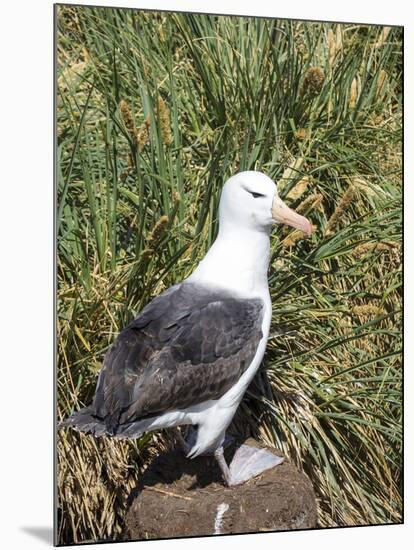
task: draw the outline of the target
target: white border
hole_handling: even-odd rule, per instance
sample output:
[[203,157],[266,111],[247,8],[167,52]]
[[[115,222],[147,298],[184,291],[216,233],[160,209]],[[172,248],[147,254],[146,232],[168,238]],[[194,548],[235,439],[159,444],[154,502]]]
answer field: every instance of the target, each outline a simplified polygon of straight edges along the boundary
[[[49,544],[35,533],[44,534],[52,525],[52,429],[53,293],[52,159],[53,155],[52,130],[53,101],[52,38],[53,3],[49,0],[19,1],[2,5],[1,54],[1,167],[0,172],[1,276],[1,357],[0,361],[1,413],[0,516],[2,525],[0,541],[4,549],[43,548]],[[266,0],[211,0],[207,3],[194,0],[152,0],[94,1],[77,3],[113,6],[300,18],[405,25],[406,64],[406,182],[412,174],[407,158],[412,148],[413,125],[408,103],[414,97],[412,74],[414,65],[412,37],[414,26],[408,3],[401,0],[366,2],[350,0],[346,2],[300,1],[274,4]],[[412,339],[406,338],[406,367],[405,371],[406,415],[405,445],[406,455],[406,525],[399,526],[284,533],[212,538],[118,544],[107,548],[131,548],[135,546],[154,549],[250,547],[255,544],[265,548],[301,549],[315,546],[319,549],[372,547],[387,550],[394,545],[405,548],[404,539],[413,539],[413,478],[411,465],[413,420],[411,400],[407,390],[413,386]],[[413,233],[412,198],[412,185],[407,185],[405,192],[406,247]],[[405,327],[412,326],[413,299],[410,292],[405,301]],[[414,280],[413,264],[407,252],[405,262],[405,281]]]

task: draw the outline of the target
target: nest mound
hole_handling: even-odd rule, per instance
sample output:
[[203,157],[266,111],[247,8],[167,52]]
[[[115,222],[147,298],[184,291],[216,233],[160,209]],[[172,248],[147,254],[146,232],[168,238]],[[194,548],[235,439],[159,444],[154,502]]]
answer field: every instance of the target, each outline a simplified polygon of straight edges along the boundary
[[[214,458],[209,456],[203,456],[191,460],[186,458],[182,451],[176,450],[156,458],[147,469],[138,488],[130,497],[130,504],[125,521],[124,540],[154,539],[221,534],[233,534],[303,529],[316,527],[317,519],[315,496],[312,486],[307,476],[286,460],[280,465],[261,474],[243,484],[233,487],[224,486],[219,468]],[[226,449],[225,455],[229,464],[235,451],[235,446]],[[258,443],[250,439],[244,443],[258,447]],[[278,452],[268,448],[266,449],[280,456]]]

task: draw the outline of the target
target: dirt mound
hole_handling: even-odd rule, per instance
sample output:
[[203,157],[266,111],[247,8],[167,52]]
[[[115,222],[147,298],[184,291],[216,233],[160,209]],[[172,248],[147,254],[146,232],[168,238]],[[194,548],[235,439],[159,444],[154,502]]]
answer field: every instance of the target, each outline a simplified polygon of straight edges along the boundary
[[[241,485],[229,488],[224,486],[218,466],[213,457],[199,457],[192,460],[186,459],[182,451],[178,450],[160,456],[150,465],[143,477],[141,484],[130,498],[131,504],[126,517],[126,528],[124,539],[129,540],[244,533],[312,528],[316,526],[316,506],[313,488],[307,476],[286,460],[281,465],[269,470]],[[226,458],[229,463],[235,451],[234,447],[226,450]],[[258,446],[253,440],[247,440],[246,444]]]

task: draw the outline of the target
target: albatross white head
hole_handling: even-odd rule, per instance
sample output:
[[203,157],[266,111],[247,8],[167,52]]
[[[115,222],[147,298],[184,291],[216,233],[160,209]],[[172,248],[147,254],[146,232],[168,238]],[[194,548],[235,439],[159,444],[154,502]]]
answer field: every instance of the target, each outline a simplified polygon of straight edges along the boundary
[[244,171],[233,176],[224,184],[221,196],[219,210],[219,217],[220,229],[232,226],[242,230],[264,231],[269,234],[274,224],[283,223],[298,229],[310,235],[312,230],[310,222],[304,217],[296,213],[283,202],[278,195],[276,184],[267,176],[261,172],[251,171]]
[[301,230],[310,236],[312,227],[309,221],[289,208],[278,196],[276,184],[264,173],[253,171],[244,171],[233,176],[223,185],[219,208],[219,232],[216,240],[204,258],[189,279],[193,281],[223,286],[240,292],[245,295],[260,293],[267,288],[267,275],[270,253],[269,237],[273,226],[282,223]]

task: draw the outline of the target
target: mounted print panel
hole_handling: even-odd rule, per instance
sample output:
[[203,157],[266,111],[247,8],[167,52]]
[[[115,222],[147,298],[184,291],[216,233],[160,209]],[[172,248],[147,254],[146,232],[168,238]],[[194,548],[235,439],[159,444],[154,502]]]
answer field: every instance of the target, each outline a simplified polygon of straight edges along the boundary
[[402,103],[403,31],[402,27],[57,4],[55,8],[57,320],[55,544],[62,545],[402,523]]

